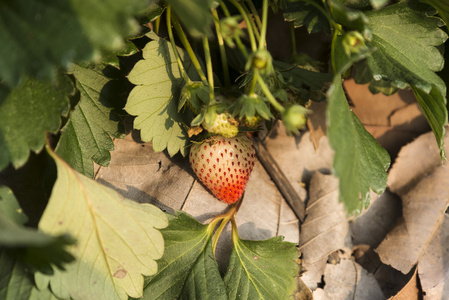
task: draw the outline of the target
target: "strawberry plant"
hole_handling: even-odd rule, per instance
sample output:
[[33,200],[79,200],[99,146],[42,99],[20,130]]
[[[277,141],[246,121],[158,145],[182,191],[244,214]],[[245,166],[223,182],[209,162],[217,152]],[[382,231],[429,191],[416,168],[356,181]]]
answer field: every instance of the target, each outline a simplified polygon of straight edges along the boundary
[[[444,137],[448,117],[446,96],[447,71],[444,67],[449,7],[443,0],[321,0],[181,0],[139,1],[107,0],[100,3],[75,0],[26,2],[18,0],[0,3],[0,283],[0,299],[170,299],[174,298],[251,299],[286,299],[295,294],[300,269],[296,245],[276,237],[258,242],[240,238],[236,223],[245,188],[256,160],[253,142],[263,130],[269,130],[275,122],[282,122],[289,135],[305,129],[312,102],[326,102],[327,135],[334,151],[333,172],[339,179],[339,198],[349,215],[356,216],[370,204],[370,189],[380,195],[386,188],[390,158],[388,152],[371,136],[350,108],[342,82],[350,76],[359,84],[369,84],[369,92],[390,95],[405,89],[411,89],[434,134],[441,158],[445,160]],[[98,166],[108,167],[115,140],[123,138],[131,132],[138,133],[142,142],[151,142],[154,151],[189,160],[195,177],[217,198],[230,205],[227,211],[204,224],[184,212],[165,213],[154,205],[124,199],[117,191],[94,180]],[[226,273],[221,274],[215,259],[215,250],[221,234],[230,223],[233,246]],[[288,26],[281,27],[289,38],[280,45],[271,44],[268,35],[280,29],[270,27],[270,16],[281,16]],[[311,57],[295,46],[306,41],[315,42],[326,49],[326,55]],[[272,49],[288,46],[289,57],[274,56]],[[310,39],[317,33],[327,42]],[[304,27],[307,34],[297,34]]]

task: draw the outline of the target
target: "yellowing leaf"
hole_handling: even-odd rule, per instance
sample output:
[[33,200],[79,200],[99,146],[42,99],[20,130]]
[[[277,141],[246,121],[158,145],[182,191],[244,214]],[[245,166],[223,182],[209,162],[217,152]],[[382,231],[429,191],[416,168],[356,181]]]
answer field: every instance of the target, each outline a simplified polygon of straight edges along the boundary
[[57,297],[79,299],[127,299],[127,295],[134,297],[141,297],[144,281],[142,275],[154,275],[157,271],[157,264],[155,260],[161,258],[164,248],[164,242],[162,234],[157,230],[166,227],[168,222],[164,213],[153,205],[147,204],[140,204],[124,199],[116,192],[78,173],[72,169],[60,158],[51,153],[56,163],[58,172],[58,177],[52,192],[51,198],[39,224],[39,228],[46,233],[57,234],[66,232],[77,239],[77,244],[69,248],[70,253],[76,258],[76,262],[67,266],[66,272],[56,271],[53,277],[46,277],[40,273],[36,274],[36,282],[40,288],[45,287],[49,281],[52,290]]

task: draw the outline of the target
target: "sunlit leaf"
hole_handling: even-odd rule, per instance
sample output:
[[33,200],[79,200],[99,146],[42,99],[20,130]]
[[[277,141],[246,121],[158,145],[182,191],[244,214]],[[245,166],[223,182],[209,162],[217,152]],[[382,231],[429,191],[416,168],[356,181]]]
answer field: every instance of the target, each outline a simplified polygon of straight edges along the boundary
[[409,1],[402,1],[379,10],[366,13],[373,36],[373,40],[367,44],[376,49],[366,60],[368,68],[371,74],[370,87],[375,92],[377,83],[383,80],[389,82],[392,86],[402,89],[412,85],[428,93],[434,86],[445,94],[445,84],[435,72],[442,69],[444,62],[443,56],[437,47],[445,42],[447,35],[439,27],[443,25],[440,19],[428,16],[426,10]]
[[50,277],[38,273],[35,277],[39,287],[44,288],[50,283],[52,291],[59,297],[64,298],[71,297],[75,299],[127,299],[128,295],[134,297],[141,297],[144,283],[142,275],[151,275],[157,272],[157,265],[156,260],[162,256],[164,249],[164,243],[162,235],[158,229],[167,227],[167,219],[164,213],[153,205],[147,204],[141,204],[122,198],[117,192],[94,181],[78,173],[72,169],[60,158],[50,152],[56,163],[58,172],[58,177],[53,189],[48,205],[39,223],[39,228],[42,232],[55,235],[63,233],[69,233],[77,239],[77,244],[69,248],[70,253],[76,258],[76,262],[67,266],[65,272],[57,271]]
[[[184,155],[189,151],[186,147],[189,141],[187,133],[184,128],[184,124],[190,124],[191,119],[182,112],[178,112],[178,103],[183,82],[171,45],[166,41],[162,39],[157,39],[148,43],[143,50],[143,60],[139,61],[130,73],[128,78],[135,86],[129,95],[125,109],[130,115],[135,115],[134,126],[136,129],[140,129],[141,139],[144,141],[151,141],[155,151],[162,151],[166,149],[171,156],[179,152]],[[187,71],[194,69],[192,64],[186,53],[179,49],[180,56],[184,63],[184,66]]]

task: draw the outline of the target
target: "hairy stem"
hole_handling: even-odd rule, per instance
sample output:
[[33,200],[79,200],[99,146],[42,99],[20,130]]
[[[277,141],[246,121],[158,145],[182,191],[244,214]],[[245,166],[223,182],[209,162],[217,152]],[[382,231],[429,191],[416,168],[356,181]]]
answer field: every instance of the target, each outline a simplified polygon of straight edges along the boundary
[[285,111],[284,110],[284,107],[278,102],[272,94],[265,82],[263,78],[260,75],[258,71],[259,70],[254,70],[254,76],[258,77],[257,78],[257,81],[262,90],[264,94],[267,98],[272,106],[277,110],[281,112]]
[[221,33],[220,25],[217,11],[213,8],[212,12],[214,19],[214,24],[216,29],[217,37],[220,53],[221,60],[222,64],[225,87],[229,88],[230,86],[230,78],[228,65],[227,60],[226,51],[224,43],[223,37]]
[[249,40],[250,38],[251,47],[252,51],[256,51],[257,50],[257,46],[253,30],[251,25],[250,19],[248,16],[248,15],[245,10],[240,3],[235,0],[229,0],[237,9],[243,18],[247,25]]
[[203,37],[202,42],[203,40],[203,45],[205,56],[206,66],[207,72],[207,76],[209,87],[209,95],[210,99],[209,100],[209,104],[211,105],[215,103],[214,86],[213,70],[211,57],[209,43],[207,37]]
[[292,56],[296,55],[297,54],[296,43],[295,31],[294,22],[290,22],[290,35],[292,47]]
[[176,31],[178,35],[193,64],[197,72],[201,79],[204,84],[207,84],[207,79],[202,69],[198,59],[185,33],[180,25],[178,21],[175,17],[172,17],[173,24]]
[[250,9],[252,14],[254,17],[256,22],[259,29],[260,31],[262,27],[262,23],[259,15],[256,8],[255,7],[252,1],[253,0],[246,0],[246,2],[248,5]]
[[183,65],[180,57],[174,40],[172,28],[171,23],[171,7],[167,5],[167,29],[169,36],[170,42],[172,46],[175,57],[182,76],[187,83],[191,81],[187,74]]
[[[237,46],[243,55],[245,59],[247,59],[249,55],[248,52],[246,48],[242,42],[239,36],[236,36],[234,39],[237,45]],[[230,17],[231,17],[230,13],[224,1],[220,1],[220,6],[223,11],[224,15],[229,18]]]
[[260,35],[259,44],[259,50],[261,50],[265,48],[266,44],[266,39],[267,25],[268,19],[267,21],[268,15],[268,0],[263,0],[262,22],[262,26]]

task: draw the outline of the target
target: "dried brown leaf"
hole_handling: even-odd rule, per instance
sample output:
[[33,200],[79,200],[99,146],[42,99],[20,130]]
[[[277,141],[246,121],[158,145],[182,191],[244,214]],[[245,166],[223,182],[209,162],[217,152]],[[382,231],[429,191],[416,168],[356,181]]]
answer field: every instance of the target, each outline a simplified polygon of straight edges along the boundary
[[302,225],[302,229],[300,241],[300,250],[302,253],[303,264],[307,271],[303,276],[303,280],[310,289],[315,289],[320,281],[325,269],[328,256],[335,251],[348,247],[353,248],[347,240],[349,231],[349,227],[344,206],[338,199],[338,179],[331,175],[326,175],[316,172],[313,176],[311,181],[309,190],[310,196],[306,210],[306,217],[305,221]]
[[416,300],[420,299],[419,296],[419,285],[417,277],[417,269],[416,269],[412,277],[408,283],[394,296],[389,298],[389,300]]
[[[399,153],[397,160],[393,165],[389,173],[388,184],[390,190],[395,193],[401,196],[416,185],[421,179],[429,174],[436,167],[441,166],[441,160],[438,147],[433,132],[429,132],[420,136],[413,142],[403,147]],[[449,133],[446,131],[445,140],[445,151],[449,153]]]
[[447,213],[444,217],[443,224],[434,235],[432,240],[426,250],[418,265],[418,273],[422,288],[425,293],[424,299],[449,299],[449,218]]
[[403,216],[387,236],[376,250],[383,262],[391,266],[405,274],[409,272],[412,268],[417,263],[427,250],[430,243],[434,236],[438,231],[444,219],[446,209],[449,203],[449,168],[439,166],[432,171],[431,174],[424,178],[413,188],[407,193],[402,196],[403,210]]
[[348,299],[367,300],[385,299],[385,298],[375,278],[358,264],[352,260],[348,259],[343,259],[338,265],[327,264],[324,276],[324,280],[325,284],[324,289],[318,289],[312,293],[315,300],[328,299],[339,299],[344,300]]

